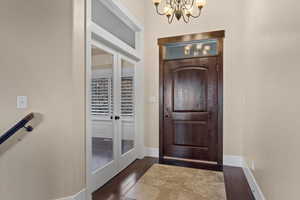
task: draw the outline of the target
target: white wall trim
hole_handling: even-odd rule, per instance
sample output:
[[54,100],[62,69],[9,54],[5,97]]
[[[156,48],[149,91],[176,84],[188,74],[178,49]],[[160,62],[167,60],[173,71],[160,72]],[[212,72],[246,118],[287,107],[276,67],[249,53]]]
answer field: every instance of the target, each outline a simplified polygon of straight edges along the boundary
[[265,198],[263,193],[254,176],[251,170],[246,163],[245,161],[244,164],[243,170],[246,177],[249,185],[256,200],[266,200],[266,198]]
[[229,166],[240,167],[244,167],[244,160],[242,156],[230,155],[223,155],[223,165]]
[[156,148],[145,147],[145,156],[158,158],[159,156],[159,150],[160,149]]
[[86,189],[84,189],[82,190],[76,194],[71,196],[58,199],[55,200],[86,200]]
[[113,49],[124,54],[134,58],[137,62],[138,61],[141,59],[140,51],[139,53],[138,48],[135,49],[130,46],[106,30],[99,26],[95,23],[93,22],[89,22],[89,28],[91,31],[91,33],[95,33],[102,41],[97,41],[99,42],[101,42],[106,41],[104,42],[109,44],[106,46],[108,46]]

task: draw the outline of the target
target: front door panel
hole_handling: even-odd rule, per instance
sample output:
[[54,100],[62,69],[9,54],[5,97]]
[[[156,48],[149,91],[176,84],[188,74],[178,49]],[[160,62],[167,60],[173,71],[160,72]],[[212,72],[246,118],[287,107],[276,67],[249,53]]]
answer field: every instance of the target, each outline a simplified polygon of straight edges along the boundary
[[164,156],[170,157],[211,161],[217,161],[217,111],[218,107],[217,96],[217,69],[215,56],[208,58],[198,58],[178,60],[169,61],[165,61],[164,68],[164,152]]

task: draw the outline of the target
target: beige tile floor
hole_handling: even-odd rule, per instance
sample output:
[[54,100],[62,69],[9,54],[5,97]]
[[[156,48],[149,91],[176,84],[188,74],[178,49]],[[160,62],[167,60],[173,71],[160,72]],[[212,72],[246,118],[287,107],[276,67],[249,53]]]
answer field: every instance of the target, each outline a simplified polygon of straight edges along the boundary
[[223,173],[219,172],[204,170],[181,167],[157,164],[155,164],[148,170],[144,176],[140,179],[136,185],[127,192],[124,199],[129,200],[225,200],[226,198],[224,179]]

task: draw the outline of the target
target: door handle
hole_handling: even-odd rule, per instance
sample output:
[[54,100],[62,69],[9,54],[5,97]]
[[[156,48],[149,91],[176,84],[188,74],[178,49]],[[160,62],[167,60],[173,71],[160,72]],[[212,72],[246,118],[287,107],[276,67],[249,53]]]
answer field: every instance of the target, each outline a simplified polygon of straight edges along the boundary
[[120,118],[120,116],[115,116],[115,120],[119,120]]

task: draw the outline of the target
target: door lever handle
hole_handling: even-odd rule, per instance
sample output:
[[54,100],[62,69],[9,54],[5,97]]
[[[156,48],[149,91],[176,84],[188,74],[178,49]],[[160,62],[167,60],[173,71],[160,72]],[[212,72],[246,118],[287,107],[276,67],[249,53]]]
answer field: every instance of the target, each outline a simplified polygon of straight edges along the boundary
[[115,120],[119,120],[120,118],[120,116],[115,116]]

